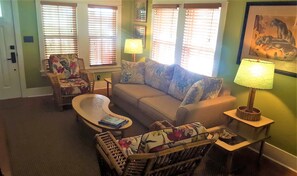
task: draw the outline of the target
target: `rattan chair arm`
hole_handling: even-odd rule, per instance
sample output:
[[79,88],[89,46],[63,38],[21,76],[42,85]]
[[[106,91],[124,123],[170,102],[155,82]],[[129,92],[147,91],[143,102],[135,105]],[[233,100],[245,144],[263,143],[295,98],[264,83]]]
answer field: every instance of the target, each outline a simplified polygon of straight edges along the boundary
[[112,170],[113,166],[109,160],[109,159],[105,153],[97,143],[96,147],[98,151],[102,157]]
[[112,134],[108,131],[106,132],[100,133],[95,136],[95,140],[96,139],[99,146],[102,150],[106,156],[105,158],[107,163],[110,162],[110,163],[119,175],[122,175],[125,164],[126,164],[127,156],[122,150],[118,143]]

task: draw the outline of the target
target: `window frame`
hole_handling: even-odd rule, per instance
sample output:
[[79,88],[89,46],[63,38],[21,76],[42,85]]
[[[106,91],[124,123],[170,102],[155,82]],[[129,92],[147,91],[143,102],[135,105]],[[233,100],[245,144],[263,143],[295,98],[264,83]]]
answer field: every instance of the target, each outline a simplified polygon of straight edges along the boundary
[[[42,64],[42,60],[48,58],[44,58],[44,41],[42,25],[41,3],[42,1],[49,2],[62,3],[77,4],[77,20],[76,18],[77,24],[77,34],[78,56],[84,59],[85,68],[93,72],[103,72],[118,71],[121,66],[121,11],[121,7],[122,3],[121,0],[115,0],[111,1],[103,0],[83,0],[85,1],[77,0],[37,0],[35,1],[37,17],[38,35],[40,55],[40,59],[41,73],[44,73],[45,71]],[[116,45],[116,65],[110,65],[90,66],[89,55],[89,45],[88,22],[88,5],[109,6],[113,6],[117,7],[116,21],[116,32],[117,36]]]
[[[205,3],[221,3],[221,12],[218,31],[216,48],[215,50],[214,57],[214,61],[212,73],[213,74],[209,76],[217,76],[219,69],[220,60],[222,44],[226,18],[227,14],[227,8],[228,4],[227,0],[169,0],[153,0],[152,5],[161,4],[179,4],[179,10],[177,30],[175,57],[175,63],[180,65],[181,63],[182,52],[183,40],[185,17],[186,9],[184,8],[184,4],[188,4],[190,3],[194,4]],[[151,51],[150,53],[150,58],[151,56]],[[153,28],[153,25],[150,27]]]

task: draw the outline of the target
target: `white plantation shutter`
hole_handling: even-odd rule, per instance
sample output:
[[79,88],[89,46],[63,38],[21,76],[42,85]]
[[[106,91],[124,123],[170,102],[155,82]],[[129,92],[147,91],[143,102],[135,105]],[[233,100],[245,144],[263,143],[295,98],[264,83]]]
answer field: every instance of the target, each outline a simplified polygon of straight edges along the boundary
[[42,26],[43,35],[44,43],[44,50],[45,58],[49,58],[49,54],[67,54],[78,53],[77,42],[77,36],[76,13],[76,4],[70,3],[63,3],[45,2],[41,2]]
[[90,66],[103,65],[116,65],[116,37],[117,39],[116,30],[116,19],[117,7],[108,6],[104,6],[88,5],[88,19],[89,41],[89,45],[90,47],[89,52],[90,62]]
[[185,4],[184,7],[186,11],[183,43],[182,50],[181,66],[191,71],[202,74],[211,76],[213,68],[215,51],[216,49],[217,37],[219,25],[221,4],[213,3],[215,4]]
[[176,35],[177,30],[178,12],[178,5],[153,5],[153,17],[152,22],[153,26],[152,37],[152,50],[151,57],[152,59],[165,64],[173,64],[175,59],[175,55]]

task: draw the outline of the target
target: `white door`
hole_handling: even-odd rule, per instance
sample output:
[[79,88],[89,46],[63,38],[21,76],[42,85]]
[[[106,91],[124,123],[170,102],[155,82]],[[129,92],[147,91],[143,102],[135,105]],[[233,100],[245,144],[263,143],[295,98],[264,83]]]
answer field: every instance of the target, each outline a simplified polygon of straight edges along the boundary
[[0,0],[0,99],[7,99],[12,98],[21,97],[21,92],[20,81],[16,49],[15,35],[14,30],[14,26],[12,12],[11,0]]

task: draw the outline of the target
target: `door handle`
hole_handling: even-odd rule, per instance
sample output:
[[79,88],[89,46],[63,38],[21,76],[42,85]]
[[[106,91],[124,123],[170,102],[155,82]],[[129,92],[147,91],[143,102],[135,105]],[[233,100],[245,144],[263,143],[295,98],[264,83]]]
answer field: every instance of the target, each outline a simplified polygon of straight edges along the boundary
[[16,54],[13,52],[11,52],[11,58],[6,59],[9,60],[11,60],[12,63],[16,63]]

